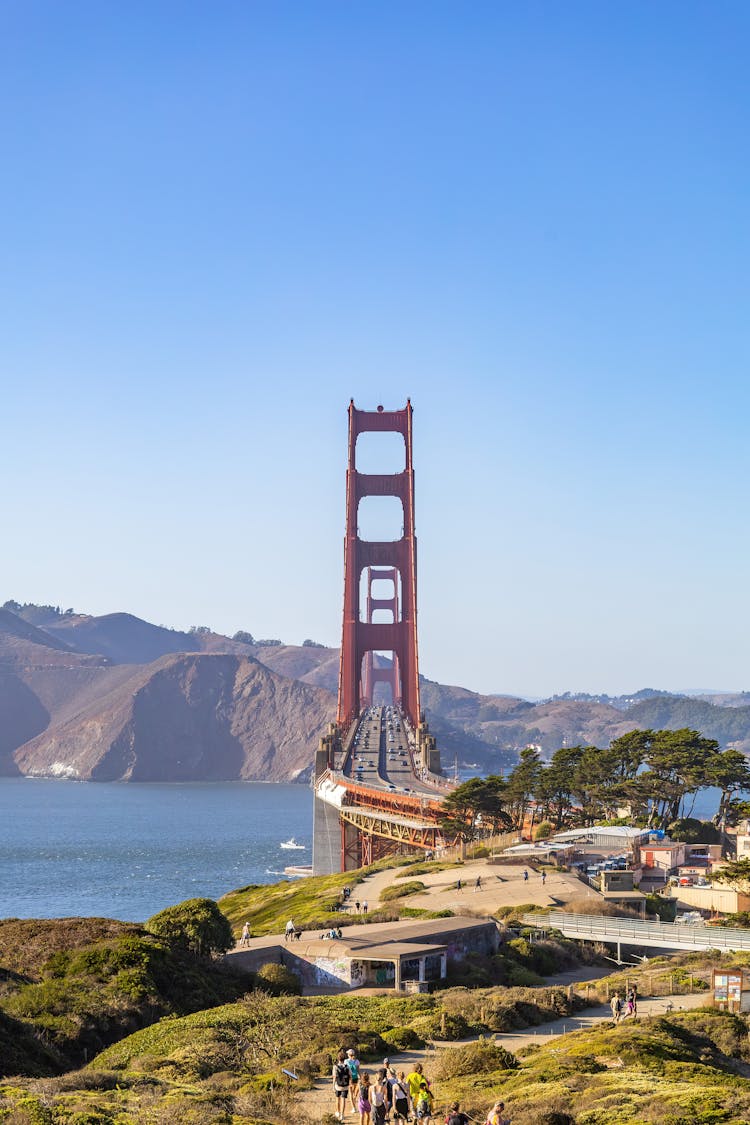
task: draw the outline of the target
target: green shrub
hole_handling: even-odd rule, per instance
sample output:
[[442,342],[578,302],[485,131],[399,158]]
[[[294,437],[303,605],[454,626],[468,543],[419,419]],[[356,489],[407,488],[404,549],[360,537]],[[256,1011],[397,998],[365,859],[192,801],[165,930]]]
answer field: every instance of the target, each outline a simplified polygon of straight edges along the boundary
[[454,911],[447,909],[432,911],[427,909],[412,907],[399,907],[399,914],[400,918],[413,918],[434,919],[445,918],[454,916]]
[[553,823],[549,821],[541,821],[536,827],[534,834],[535,840],[539,841],[548,839],[553,834],[555,829]]
[[299,978],[286,966],[275,963],[266,963],[258,969],[257,974],[259,987],[275,996],[286,995],[301,995],[302,987]]
[[656,894],[648,894],[646,897],[646,909],[648,914],[657,915],[660,921],[665,922],[674,922],[676,915],[677,900],[669,898]]
[[423,892],[427,889],[425,884],[417,879],[399,884],[395,884],[385,888],[381,893],[380,898],[381,902],[388,902],[396,899]]
[[385,1033],[385,1037],[388,1043],[394,1051],[399,1052],[420,1048],[424,1046],[424,1039],[418,1035],[412,1027],[398,1026],[391,1029]]
[[435,1068],[435,1077],[440,1080],[447,1080],[468,1074],[472,1075],[518,1069],[519,1063],[515,1056],[499,1045],[489,1040],[481,1039],[475,1042],[448,1049],[440,1056]]
[[425,1041],[433,1039],[456,1040],[464,1038],[470,1034],[471,1026],[460,1013],[451,1013],[435,1011],[427,1015],[413,1019],[411,1026],[414,1032]]
[[543,979],[536,973],[532,970],[522,965],[510,965],[508,969],[508,984],[512,986],[517,986],[530,987],[543,984]]
[[177,947],[187,949],[196,956],[207,957],[215,953],[223,953],[233,947],[234,939],[229,921],[213,900],[205,898],[195,898],[168,908],[153,916],[146,924],[147,931]]

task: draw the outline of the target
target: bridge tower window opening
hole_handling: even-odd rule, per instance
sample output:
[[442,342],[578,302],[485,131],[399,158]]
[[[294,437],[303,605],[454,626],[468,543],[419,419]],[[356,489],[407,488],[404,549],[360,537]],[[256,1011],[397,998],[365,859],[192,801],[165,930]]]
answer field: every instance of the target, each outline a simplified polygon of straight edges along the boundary
[[355,466],[358,472],[364,474],[393,474],[402,473],[406,468],[406,446],[404,436],[398,432],[387,432],[366,431],[358,434],[356,441]]
[[403,538],[404,530],[404,515],[403,506],[399,498],[392,496],[371,495],[362,497],[359,502],[357,514],[357,529],[360,540],[367,542],[396,542]]

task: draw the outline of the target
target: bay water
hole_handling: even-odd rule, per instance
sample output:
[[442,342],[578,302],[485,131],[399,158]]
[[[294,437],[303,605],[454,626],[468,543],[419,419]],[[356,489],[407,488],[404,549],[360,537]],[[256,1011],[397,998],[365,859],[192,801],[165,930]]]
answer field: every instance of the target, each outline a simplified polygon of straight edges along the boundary
[[[0,917],[43,918],[74,916],[101,916],[141,922],[165,907],[193,897],[216,898],[243,885],[273,883],[283,878],[285,865],[312,863],[312,792],[306,785],[229,782],[223,783],[82,783],[50,779],[0,778]],[[717,790],[701,791],[692,814],[709,818],[717,808]],[[284,850],[279,845],[293,836],[305,850]]]
[[[283,878],[285,864],[311,864],[313,792],[305,785],[250,783],[81,783],[50,779],[0,778],[0,917],[37,918],[96,916],[142,922],[163,908],[193,897],[219,898],[223,893],[251,883],[271,883]],[[305,850],[284,850],[279,844],[293,836]]]

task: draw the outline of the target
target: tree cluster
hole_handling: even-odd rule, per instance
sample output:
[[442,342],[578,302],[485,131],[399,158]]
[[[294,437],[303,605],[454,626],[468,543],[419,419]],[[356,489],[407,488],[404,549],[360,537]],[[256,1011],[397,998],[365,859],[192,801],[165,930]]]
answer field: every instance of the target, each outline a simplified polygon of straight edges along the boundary
[[698,791],[713,787],[721,792],[715,824],[726,825],[743,807],[737,798],[742,791],[750,792],[750,765],[744,755],[735,749],[720,750],[718,743],[689,728],[675,730],[634,730],[613,741],[607,749],[589,746],[562,747],[545,765],[538,750],[528,746],[507,778],[472,779],[457,787],[444,802],[444,829],[467,840],[475,837],[478,830],[521,830],[533,807],[535,820],[550,820],[556,829],[617,819],[619,808],[628,807],[632,818],[659,829],[691,815]]

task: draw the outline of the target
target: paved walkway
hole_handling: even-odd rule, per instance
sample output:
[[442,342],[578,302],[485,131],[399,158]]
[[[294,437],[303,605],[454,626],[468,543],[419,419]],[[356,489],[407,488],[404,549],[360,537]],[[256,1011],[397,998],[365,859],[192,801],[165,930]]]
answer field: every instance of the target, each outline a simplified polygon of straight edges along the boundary
[[[601,1023],[612,1023],[610,1005],[596,1005],[575,1016],[564,1017],[536,1027],[513,1032],[499,1033],[493,1038],[495,1042],[514,1053],[529,1045],[539,1045],[574,1031],[587,1030]],[[336,1107],[330,1078],[316,1081],[315,1088],[300,1093],[300,1111],[313,1122],[320,1122],[326,1114],[334,1113]],[[638,999],[639,1017],[662,1014],[672,1010],[676,1011],[699,1007],[706,1002],[706,993],[699,993],[668,998]],[[416,1061],[422,1062],[428,1076],[440,1051],[461,1045],[457,1042],[436,1042],[433,1048],[390,1055],[390,1060],[400,1073],[402,1069],[408,1072]],[[596,972],[578,970],[570,974],[560,974],[578,980],[594,979]],[[443,1110],[438,1084],[433,1084],[438,1110]],[[556,978],[550,978],[547,984],[562,983]],[[477,1036],[459,1042],[466,1043],[476,1041]],[[355,1122],[357,1117],[349,1113],[350,1121]],[[370,1072],[377,1069],[376,1065],[369,1065]],[[443,1120],[439,1111],[434,1119]]]

